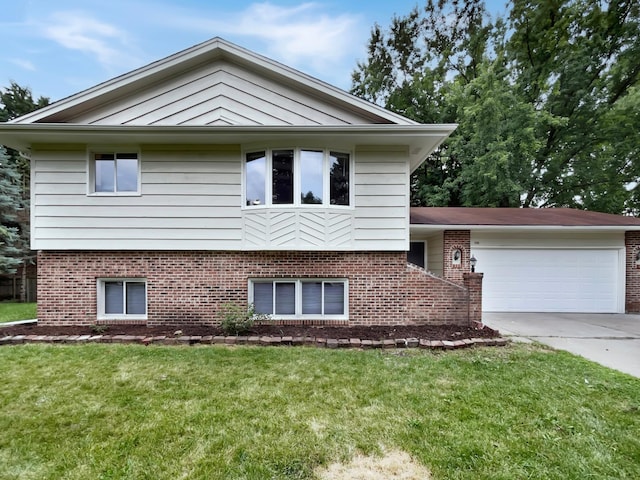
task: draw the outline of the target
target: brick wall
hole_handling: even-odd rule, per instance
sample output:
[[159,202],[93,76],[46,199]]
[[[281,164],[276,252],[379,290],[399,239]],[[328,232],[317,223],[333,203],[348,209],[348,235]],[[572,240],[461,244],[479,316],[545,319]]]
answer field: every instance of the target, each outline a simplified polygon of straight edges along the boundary
[[636,266],[636,258],[640,250],[640,232],[636,231],[625,232],[626,260],[626,281],[625,304],[625,311],[628,313],[640,313],[640,266]]
[[349,324],[376,325],[409,323],[432,324],[450,323],[469,325],[469,296],[466,288],[429,274],[419,267],[407,265],[405,252],[214,252],[208,251],[178,252],[47,252],[38,253],[38,318],[42,325],[63,324],[96,324],[97,278],[147,278],[148,324],[218,324],[218,308],[227,301],[247,305],[248,278],[311,278],[316,277],[345,278],[349,279]]
[[483,273],[468,272],[463,274],[464,284],[469,294],[469,321],[471,325],[477,328],[482,328],[482,287]]
[[[443,270],[444,278],[458,284],[464,284],[464,273],[470,271],[470,266],[469,262],[470,254],[470,230],[465,230],[461,231],[445,230],[443,236]],[[459,264],[454,264],[452,259],[454,251],[458,249],[462,252],[461,260]]]

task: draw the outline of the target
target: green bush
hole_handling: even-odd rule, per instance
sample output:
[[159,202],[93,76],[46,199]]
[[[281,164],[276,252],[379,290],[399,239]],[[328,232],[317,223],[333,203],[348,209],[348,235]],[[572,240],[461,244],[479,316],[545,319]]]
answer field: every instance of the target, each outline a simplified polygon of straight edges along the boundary
[[221,311],[222,316],[221,323],[221,328],[226,335],[235,335],[248,332],[255,323],[257,321],[264,321],[269,319],[268,315],[256,313],[254,306],[250,305],[246,307],[231,303],[222,304]]

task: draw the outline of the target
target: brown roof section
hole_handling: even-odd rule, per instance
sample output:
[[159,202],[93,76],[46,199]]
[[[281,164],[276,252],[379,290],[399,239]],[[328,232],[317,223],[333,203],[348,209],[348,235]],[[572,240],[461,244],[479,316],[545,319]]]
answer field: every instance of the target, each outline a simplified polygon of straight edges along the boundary
[[640,227],[640,219],[635,217],[609,214],[604,213],[566,208],[490,208],[444,207],[411,207],[410,223],[417,225],[438,225],[491,226],[559,226],[582,227]]

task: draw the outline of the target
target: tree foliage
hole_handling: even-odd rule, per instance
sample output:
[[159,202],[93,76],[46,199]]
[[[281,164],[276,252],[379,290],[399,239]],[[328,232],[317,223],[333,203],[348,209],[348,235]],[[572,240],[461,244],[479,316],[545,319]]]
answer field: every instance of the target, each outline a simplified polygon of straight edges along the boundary
[[20,184],[20,176],[15,166],[11,163],[5,148],[0,145],[0,274],[12,274],[16,272],[16,267],[22,263],[23,246],[18,214],[23,210],[23,205]]
[[423,9],[415,9],[404,16],[393,18],[387,31],[376,25],[372,28],[367,60],[358,64],[353,74],[353,93],[422,123],[458,122],[459,127],[447,142],[413,175],[413,203],[417,205],[516,206],[567,206],[616,213],[636,213],[640,208],[640,194],[636,185],[640,176],[638,132],[639,128],[640,8],[635,1],[569,0],[511,0],[508,17],[491,19],[482,0],[428,0]]
[[[30,231],[28,210],[29,206],[30,167],[28,159],[21,155],[18,151],[0,145],[0,273],[15,273],[17,266],[21,265],[25,266],[33,261],[33,257],[30,247],[29,235]],[[8,88],[0,89],[0,121],[5,122],[26,114],[49,104],[49,99],[44,97],[34,100],[30,89],[20,86],[13,81]],[[24,292],[26,269],[23,268],[22,296],[24,300]]]

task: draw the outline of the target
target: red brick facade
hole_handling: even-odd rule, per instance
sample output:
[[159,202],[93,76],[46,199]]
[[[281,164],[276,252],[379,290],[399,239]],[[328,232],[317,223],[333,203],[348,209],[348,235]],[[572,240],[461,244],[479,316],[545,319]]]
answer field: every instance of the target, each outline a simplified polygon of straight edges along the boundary
[[625,311],[628,313],[640,313],[640,265],[638,262],[638,255],[640,255],[640,232],[636,231],[629,231],[625,233],[626,261],[626,280],[625,303]]
[[[470,266],[469,262],[470,254],[470,230],[465,230],[461,231],[445,230],[443,236],[443,253],[444,267],[443,265],[444,278],[458,284],[464,285],[464,273],[470,272]],[[455,251],[461,251],[461,257],[459,263],[454,262],[453,257]]]
[[478,328],[482,328],[482,287],[483,273],[474,273],[468,272],[463,275],[465,287],[469,293],[469,321],[471,325]]
[[[407,264],[405,252],[223,252],[209,251],[175,252],[154,251],[146,252],[47,252],[38,253],[38,317],[41,325],[64,324],[95,324],[97,320],[97,279],[102,278],[146,278],[148,306],[146,323],[150,325],[167,324],[178,325],[187,323],[218,324],[218,308],[227,301],[246,305],[248,297],[248,280],[252,278],[347,278],[349,283],[349,323],[356,325],[373,325],[409,323],[432,324],[450,323],[468,325],[470,308],[468,291],[464,287],[428,274],[422,269]],[[481,308],[479,303],[470,310],[476,313]]]

